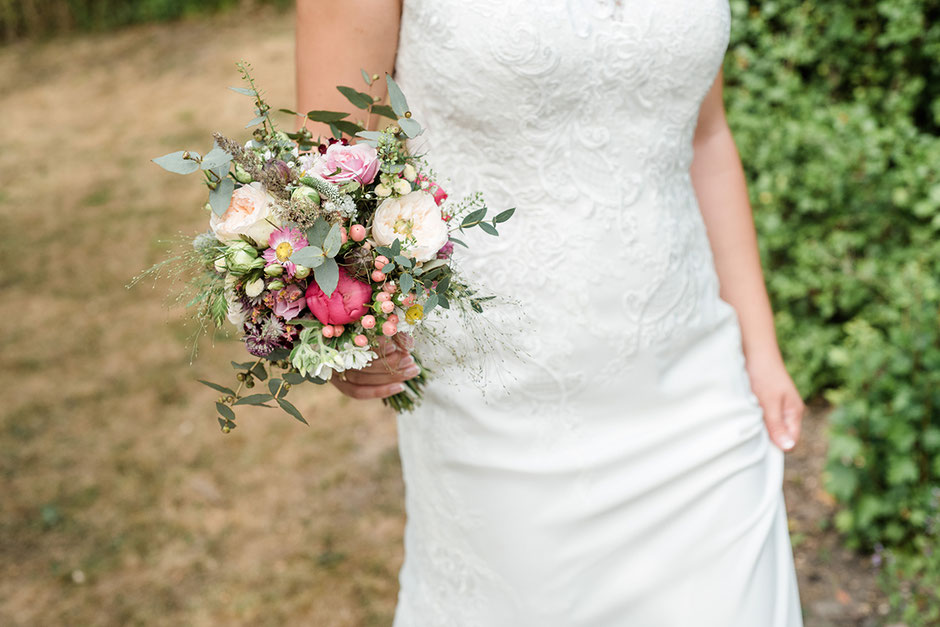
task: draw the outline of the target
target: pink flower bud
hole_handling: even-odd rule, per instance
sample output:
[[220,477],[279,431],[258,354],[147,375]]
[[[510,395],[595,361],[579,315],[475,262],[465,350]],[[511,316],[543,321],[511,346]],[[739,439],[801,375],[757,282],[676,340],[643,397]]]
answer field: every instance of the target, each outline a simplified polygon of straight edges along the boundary
[[387,320],[396,324],[396,325],[399,323],[400,319],[398,315],[393,313],[389,315],[388,314]]
[[350,227],[349,234],[353,241],[357,242],[361,242],[366,236],[366,230],[364,226],[360,224],[355,224]]
[[386,321],[382,326],[382,331],[383,335],[387,336],[391,336],[397,334],[397,325],[390,321]]
[[338,337],[341,336],[344,331],[344,326],[342,325],[333,325],[332,324],[333,328],[334,337]]
[[382,291],[375,295],[375,300],[378,302],[385,302],[391,300],[391,296],[387,291]]
[[367,336],[360,334],[354,337],[354,344],[359,347],[363,347],[367,346],[369,342]]
[[396,306],[390,301],[385,301],[381,303],[380,308],[382,312],[387,314],[392,312]]
[[397,287],[394,282],[389,281],[383,286],[383,290],[389,294],[393,294],[397,289]]
[[334,330],[331,325],[327,325],[323,327],[321,332],[324,337],[329,338],[334,337]]
[[362,326],[366,329],[370,329],[374,328],[376,324],[376,318],[372,315],[364,315],[360,321]]
[[389,261],[385,256],[379,254],[374,261],[374,265],[377,270],[381,270]]
[[374,270],[371,275],[372,281],[377,282],[383,282],[387,276],[379,270]]
[[345,244],[348,240],[348,236],[347,231],[345,227],[341,227],[340,230],[341,240],[341,244]]

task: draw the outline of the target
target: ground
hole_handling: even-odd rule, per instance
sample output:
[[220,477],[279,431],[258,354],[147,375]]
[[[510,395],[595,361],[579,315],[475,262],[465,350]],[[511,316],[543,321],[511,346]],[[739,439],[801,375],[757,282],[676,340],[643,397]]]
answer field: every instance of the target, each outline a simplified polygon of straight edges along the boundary
[[[183,148],[206,152],[213,129],[247,137],[242,124],[252,117],[248,100],[224,88],[238,83],[234,61],[247,58],[275,106],[293,107],[292,16],[264,11],[0,48],[0,108],[4,133],[0,159],[0,343],[0,372],[6,391],[0,422],[0,625],[270,625],[389,626],[394,612],[404,516],[394,416],[379,404],[350,402],[328,389],[297,390],[291,395],[312,421],[309,429],[281,414],[245,410],[235,433],[221,435],[211,409],[215,394],[194,381],[228,377],[228,360],[243,360],[242,346],[231,338],[202,339],[198,357],[190,364],[189,337],[194,330],[182,308],[167,302],[172,282],[124,287],[136,273],[162,258],[172,238],[205,229],[204,192],[195,180],[163,172],[148,159]],[[811,412],[802,441],[787,457],[786,492],[807,626],[877,625],[881,600],[867,558],[846,553],[828,524],[835,507],[820,485],[826,408]]]

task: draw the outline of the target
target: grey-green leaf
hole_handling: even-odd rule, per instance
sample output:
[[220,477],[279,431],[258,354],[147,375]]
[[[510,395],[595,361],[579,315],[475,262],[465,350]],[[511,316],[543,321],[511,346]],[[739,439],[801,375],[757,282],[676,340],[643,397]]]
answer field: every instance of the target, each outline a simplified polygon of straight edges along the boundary
[[338,224],[334,224],[329,231],[324,239],[323,250],[323,254],[327,257],[331,258],[336,256],[339,251],[342,242],[340,227]]
[[245,128],[249,128],[253,126],[255,126],[262,123],[266,118],[267,117],[263,115],[255,118],[245,125]]
[[386,74],[386,78],[390,102],[392,108],[398,117],[403,117],[408,110],[408,106],[406,98],[398,85],[390,75]]
[[246,405],[263,406],[267,402],[273,400],[273,395],[269,394],[253,394],[255,395],[246,396],[239,399],[233,405]]
[[310,268],[315,268],[324,262],[323,252],[319,247],[313,246],[306,246],[293,252],[289,258],[291,262]]
[[409,138],[414,138],[421,134],[422,130],[423,130],[420,124],[412,118],[407,118],[403,117],[398,120],[398,123],[401,128]]
[[469,225],[472,226],[476,222],[480,221],[486,215],[487,210],[485,207],[474,211],[467,215],[463,220],[461,224],[461,228]]
[[216,401],[217,410],[222,417],[228,420],[233,421],[235,420],[235,415],[231,408],[224,404]]
[[196,380],[199,382],[211,388],[224,394],[235,396],[235,392],[231,389],[227,387],[204,380]]
[[[185,151],[177,151],[151,160],[161,167],[171,172],[179,174],[189,174],[198,170],[200,166],[198,159],[188,159],[184,158]],[[198,153],[194,153],[190,152],[189,154],[198,156]]]
[[459,239],[458,238],[450,237],[449,240],[454,243],[462,246],[466,248],[470,248],[469,247],[466,243]]
[[393,120],[397,120],[398,116],[395,112],[390,106],[382,104],[376,104],[371,107],[371,112],[390,119]]
[[287,400],[282,398],[278,398],[280,399],[276,399],[281,408],[287,413],[296,419],[305,424],[309,425],[297,408]]
[[211,191],[209,197],[210,205],[214,213],[220,216],[224,214],[228,208],[230,204],[234,189],[234,181],[229,178],[224,178],[218,185],[216,189]]
[[337,86],[338,91],[344,95],[353,105],[360,109],[368,109],[373,103],[372,97],[365,93],[356,90],[350,87],[342,86]]
[[320,110],[315,110],[307,113],[306,116],[310,120],[318,122],[329,123],[344,119],[349,115],[349,113]]
[[414,279],[411,274],[405,273],[401,275],[399,280],[399,284],[402,294],[406,294],[411,291],[414,286]]
[[200,167],[204,170],[213,170],[229,164],[232,160],[232,155],[217,145],[204,156]]
[[480,222],[479,227],[485,232],[489,234],[494,236],[498,236],[498,231],[494,226],[489,223],[485,222]]
[[370,75],[363,69],[361,69],[361,74],[364,80],[367,85],[371,86],[372,82],[372,79]]
[[322,218],[318,218],[310,229],[306,230],[306,236],[309,243],[316,246],[322,247],[324,243],[325,239],[331,228],[331,224]]
[[425,315],[429,312],[435,307],[437,306],[439,298],[438,294],[432,294],[425,303],[424,307],[424,311]]
[[334,259],[330,258],[324,258],[323,262],[314,269],[315,280],[321,289],[327,297],[331,297],[338,283],[338,267]]
[[250,89],[239,87],[228,87],[233,91],[240,94],[253,97],[256,96],[256,92]]
[[510,209],[503,211],[493,218],[493,223],[501,223],[506,221],[510,219],[514,213],[515,208],[510,208]]

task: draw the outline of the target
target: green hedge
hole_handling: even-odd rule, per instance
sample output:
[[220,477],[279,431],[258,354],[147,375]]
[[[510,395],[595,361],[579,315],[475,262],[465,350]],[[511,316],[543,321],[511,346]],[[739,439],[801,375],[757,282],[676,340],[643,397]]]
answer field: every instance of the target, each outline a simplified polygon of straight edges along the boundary
[[27,37],[36,37],[74,30],[87,31],[107,30],[136,23],[173,20],[191,15],[216,11],[234,6],[268,4],[284,7],[291,5],[293,0],[60,0],[0,0],[0,44]]
[[[940,166],[940,1],[900,0],[811,3],[795,0],[752,2],[733,0],[733,39],[725,67],[729,117],[748,174],[768,286],[775,307],[781,347],[798,385],[806,396],[825,395],[833,404],[825,485],[843,506],[835,521],[849,546],[867,551],[880,542],[896,551],[901,568],[894,568],[895,578],[940,571],[940,556],[924,549],[935,543],[938,514],[936,491],[940,478]],[[914,608],[940,608],[940,591],[926,592],[920,589]]]

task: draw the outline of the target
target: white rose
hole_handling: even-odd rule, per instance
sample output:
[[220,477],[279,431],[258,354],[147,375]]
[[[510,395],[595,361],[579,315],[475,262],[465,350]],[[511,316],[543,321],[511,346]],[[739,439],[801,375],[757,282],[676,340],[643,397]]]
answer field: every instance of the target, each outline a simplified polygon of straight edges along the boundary
[[235,190],[228,208],[222,216],[211,214],[210,227],[220,241],[231,241],[239,239],[241,235],[247,235],[260,245],[266,245],[270,235],[279,225],[273,215],[274,199],[266,193],[261,183],[253,182]]
[[388,198],[380,204],[373,218],[372,237],[380,246],[388,246],[397,238],[401,242],[403,254],[421,262],[432,259],[448,239],[448,229],[440,210],[432,195],[423,191],[413,191],[399,198]]

